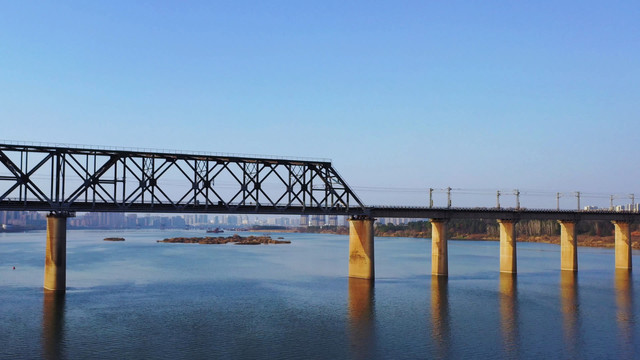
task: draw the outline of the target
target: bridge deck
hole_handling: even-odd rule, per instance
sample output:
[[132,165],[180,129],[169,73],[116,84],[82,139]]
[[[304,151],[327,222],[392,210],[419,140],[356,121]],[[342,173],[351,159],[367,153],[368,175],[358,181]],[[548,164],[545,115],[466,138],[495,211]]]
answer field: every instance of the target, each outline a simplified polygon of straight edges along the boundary
[[640,219],[640,213],[623,211],[582,211],[539,209],[509,209],[487,208],[445,208],[411,207],[371,207],[367,208],[369,215],[373,217],[425,218],[444,219],[485,219],[508,220],[563,220],[567,221],[592,220],[619,221],[632,221]]
[[[318,207],[254,205],[232,204],[219,205],[201,204],[156,204],[152,206],[144,203],[135,203],[123,205],[107,203],[91,203],[75,202],[64,209],[69,212],[117,212],[140,213],[186,213],[219,214],[229,213],[240,214],[289,215],[325,215],[362,216],[376,218],[386,217],[397,218],[436,219],[485,219],[508,220],[561,220],[568,221],[595,220],[632,222],[640,219],[640,213],[624,211],[581,211],[538,209],[508,209],[486,208],[444,208],[410,207],[376,206],[362,208],[358,207],[351,208],[337,207],[324,208]],[[0,210],[15,211],[51,211],[51,206],[48,202],[33,201],[21,202],[4,200],[0,204]]]

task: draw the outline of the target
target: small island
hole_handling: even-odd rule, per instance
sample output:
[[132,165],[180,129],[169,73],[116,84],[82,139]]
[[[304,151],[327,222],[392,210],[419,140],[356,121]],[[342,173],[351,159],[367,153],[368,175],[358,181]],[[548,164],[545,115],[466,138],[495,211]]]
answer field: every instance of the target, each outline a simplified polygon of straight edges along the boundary
[[103,241],[125,241],[125,239],[120,237],[108,237],[103,239],[105,240]]
[[156,242],[171,243],[187,243],[210,244],[224,244],[231,243],[237,245],[249,245],[272,244],[290,244],[292,241],[280,240],[275,240],[268,236],[253,236],[243,237],[236,234],[229,237],[194,237],[188,238],[184,237],[168,238],[163,240],[159,240]]

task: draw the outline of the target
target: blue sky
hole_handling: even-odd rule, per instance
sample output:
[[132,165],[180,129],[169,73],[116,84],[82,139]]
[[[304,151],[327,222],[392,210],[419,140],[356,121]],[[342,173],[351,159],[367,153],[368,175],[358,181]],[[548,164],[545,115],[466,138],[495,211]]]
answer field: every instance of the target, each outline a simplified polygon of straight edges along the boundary
[[[640,3],[636,1],[538,1],[529,3],[508,1],[417,1],[387,2],[365,1],[172,2],[166,1],[45,2],[7,1],[0,4],[0,111],[1,139],[331,158],[339,171],[367,202],[426,204],[426,196],[413,189],[454,187],[468,189],[523,189],[567,192],[577,190],[594,193],[640,193]],[[402,192],[366,191],[370,187],[412,190]]]

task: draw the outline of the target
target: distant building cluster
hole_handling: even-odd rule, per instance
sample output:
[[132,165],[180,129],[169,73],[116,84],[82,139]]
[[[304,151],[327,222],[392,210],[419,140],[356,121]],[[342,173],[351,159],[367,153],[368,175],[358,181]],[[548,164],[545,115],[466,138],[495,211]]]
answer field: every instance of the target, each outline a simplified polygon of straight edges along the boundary
[[347,216],[329,215],[300,215],[299,226],[305,227],[309,227],[338,226],[344,226],[348,224]]
[[[205,228],[213,226],[224,227],[232,227],[260,225],[293,227],[299,224],[297,217],[287,216],[278,216],[220,215],[196,214],[177,215],[171,216],[161,215],[109,212],[90,212],[88,213],[80,213],[75,217],[68,218],[68,225],[69,229],[78,228],[116,229],[128,228],[132,229],[139,228]],[[31,229],[46,229],[46,213],[31,211],[0,211],[0,231],[5,231]],[[335,217],[328,222],[335,222]]]
[[76,227],[87,228],[91,227],[100,228],[124,228],[126,223],[124,213],[104,213],[94,212],[92,213],[88,213],[84,215],[68,219],[68,227]]
[[[312,227],[335,226],[348,226],[348,216],[327,215],[329,216],[321,215],[301,215],[299,225],[303,227]],[[380,218],[376,220],[376,224],[392,224],[397,225],[406,224],[410,222],[419,221],[428,219],[400,218]]]
[[42,228],[46,226],[46,218],[44,214],[38,212],[32,211],[0,211],[0,225],[2,229],[7,230],[14,228]]
[[604,208],[596,206],[585,206],[582,210],[589,211],[614,211],[621,212],[625,211],[630,212],[640,212],[640,204],[636,203],[635,204],[617,205],[616,206],[604,207]]
[[[139,228],[202,228],[215,226],[220,227],[237,227],[259,225],[266,226],[303,227],[348,226],[348,217],[335,215],[303,215],[299,217],[287,216],[273,216],[225,215],[191,214],[169,216],[146,214],[107,212],[91,212],[77,215],[68,219],[68,228],[77,228],[119,229],[126,228],[132,229]],[[30,211],[0,211],[0,230],[23,229],[46,229],[46,213]],[[379,218],[376,223],[402,225],[418,219],[402,218]],[[585,210],[594,210],[598,207],[585,207]],[[635,210],[639,209],[636,203]]]

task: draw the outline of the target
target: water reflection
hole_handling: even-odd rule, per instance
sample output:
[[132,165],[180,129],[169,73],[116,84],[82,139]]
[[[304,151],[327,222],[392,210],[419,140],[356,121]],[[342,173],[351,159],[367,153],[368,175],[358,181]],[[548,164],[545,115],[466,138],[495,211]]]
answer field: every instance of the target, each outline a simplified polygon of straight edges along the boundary
[[64,310],[65,294],[54,291],[44,290],[43,312],[42,329],[42,340],[43,354],[45,359],[60,359],[64,358],[62,342],[63,342],[64,314]]
[[348,291],[349,315],[351,350],[355,359],[367,359],[372,358],[375,353],[374,314],[374,282],[369,280],[363,279],[349,278]]
[[503,342],[504,350],[508,358],[517,358],[519,346],[519,333],[518,320],[517,297],[517,279],[516,274],[508,273],[500,273],[500,305],[501,327],[503,338]]
[[634,328],[632,288],[632,275],[630,271],[625,269],[616,269],[614,282],[616,303],[617,310],[616,313],[616,318],[619,330],[619,337],[622,353],[628,355],[633,355],[633,334]]
[[578,273],[574,271],[569,271],[565,270],[560,272],[560,287],[561,309],[563,319],[564,341],[569,357],[574,358],[578,357],[580,332],[579,323],[579,315],[578,294],[577,279]]
[[447,358],[449,353],[450,343],[450,327],[448,293],[448,283],[446,277],[438,276],[432,276],[431,281],[431,303],[432,325],[432,335],[437,347],[438,358]]

